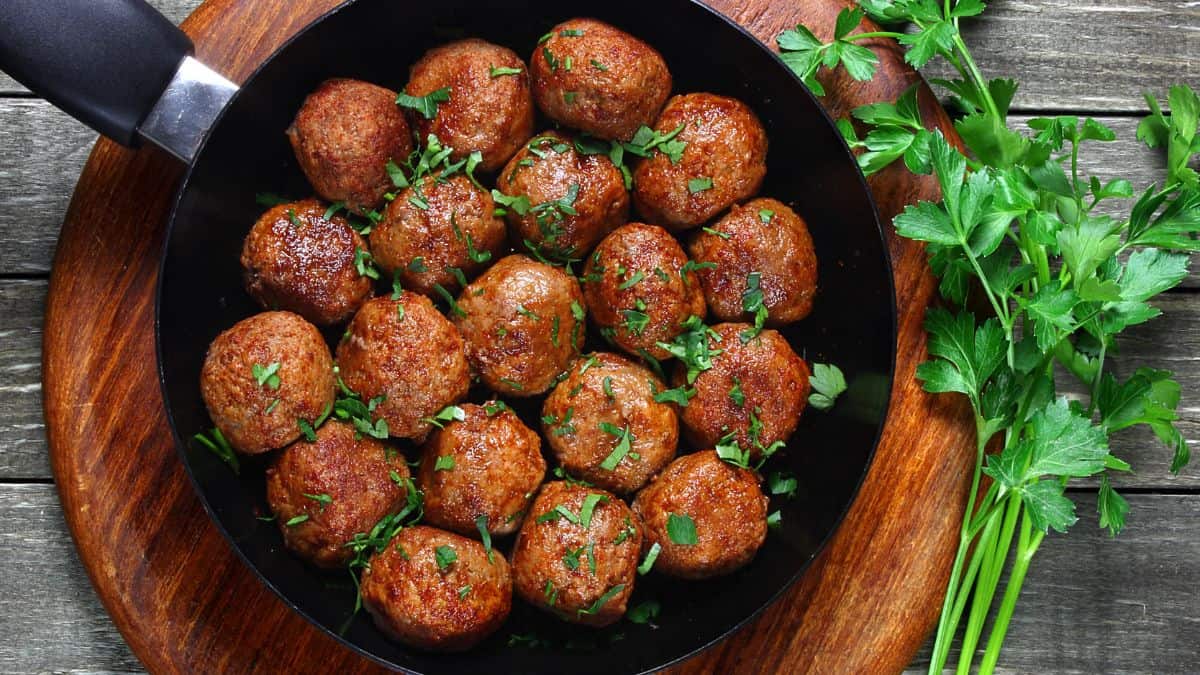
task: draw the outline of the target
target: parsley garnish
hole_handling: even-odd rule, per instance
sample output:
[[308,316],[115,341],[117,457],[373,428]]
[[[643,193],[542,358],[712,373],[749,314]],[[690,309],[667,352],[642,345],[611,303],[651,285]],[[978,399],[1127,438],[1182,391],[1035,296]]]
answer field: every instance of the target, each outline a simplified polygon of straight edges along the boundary
[[512,76],[519,75],[523,72],[523,68],[503,67],[490,66],[489,73],[490,77],[494,79],[503,76]]
[[[645,126],[638,129],[631,141],[620,146],[623,150],[643,158],[650,157],[653,151],[657,149],[668,157],[672,164],[678,164],[687,145],[687,142],[676,138],[686,125],[682,123],[671,131],[664,134]],[[619,164],[615,159],[613,164]]]
[[606,496],[594,493],[590,493],[584,498],[579,515],[580,519],[580,525],[585,529],[589,527],[592,519],[595,508],[600,504],[606,503],[610,500]]
[[446,87],[432,92],[427,95],[419,97],[412,96],[402,91],[398,96],[396,100],[397,105],[417,111],[427,120],[433,119],[436,115],[439,103],[450,101],[450,88]]
[[423,418],[421,421],[431,424],[439,428],[444,428],[445,424],[454,421],[465,421],[466,417],[465,411],[460,407],[456,405],[450,405],[445,407],[432,417]]
[[618,286],[619,290],[625,290],[632,287],[644,279],[644,275],[641,271],[637,271]]
[[649,573],[653,566],[662,548],[658,542],[654,542],[648,551],[643,561],[637,568],[639,575],[644,575]]
[[445,572],[450,566],[457,561],[457,552],[453,547],[446,545],[442,545],[435,548],[435,560],[438,567],[439,571]]
[[272,390],[278,390],[280,383],[280,379],[277,373],[280,368],[280,362],[276,361],[271,363],[266,366],[256,363],[252,364],[252,375],[257,383],[260,387],[265,386]]
[[458,598],[461,600],[465,598],[470,592],[472,588],[472,584],[468,584],[459,588],[457,591]]
[[661,610],[661,606],[659,602],[654,600],[648,600],[630,609],[625,616],[633,623],[641,625],[648,624],[653,625],[653,620],[657,618]]
[[300,514],[289,519],[285,524],[288,527],[293,527],[305,522],[309,520],[309,514]]
[[364,250],[360,246],[355,248],[354,262],[355,268],[359,275],[375,280],[380,279],[380,273],[375,264],[372,256],[369,251]]
[[783,495],[790,499],[795,497],[798,487],[798,482],[794,475],[789,472],[783,471],[772,471],[768,478],[769,493],[773,495]]
[[812,375],[809,380],[813,391],[810,395],[808,401],[815,409],[826,410],[832,408],[837,397],[848,389],[843,373],[836,365],[816,363],[813,367]]
[[424,262],[423,256],[416,256],[411,260],[407,266],[408,271],[414,273],[424,273],[428,272],[428,268]]
[[488,515],[482,514],[475,518],[476,527],[480,534],[481,539],[486,551],[489,564],[494,564],[494,555],[492,547],[491,534],[488,525]]
[[617,584],[609,589],[588,608],[578,610],[577,615],[594,615],[598,613],[606,603],[618,594],[625,588],[625,584]]
[[434,471],[453,471],[456,465],[454,456],[448,455],[441,455],[436,458],[434,469]]
[[302,493],[303,496],[318,503],[321,511],[324,511],[325,507],[332,503],[332,497],[326,493],[314,494]]
[[740,379],[733,375],[734,386],[730,390],[728,394],[731,401],[738,407],[743,407],[745,403],[745,398]]
[[748,342],[761,332],[768,317],[768,311],[764,303],[764,297],[761,288],[761,273],[752,271],[747,277],[746,288],[742,296],[743,312],[753,313],[754,319],[753,328],[742,331],[739,336],[743,343]]
[[657,342],[658,346],[680,359],[687,366],[687,384],[693,384],[699,373],[712,368],[712,358],[721,354],[724,350],[711,348],[710,340],[721,341],[720,335],[706,326],[698,316],[693,315],[682,324],[683,331],[676,336],[671,343]]
[[272,192],[261,192],[256,194],[255,199],[258,205],[266,207],[273,207],[289,203],[295,201],[288,198]]
[[668,389],[654,394],[653,400],[660,403],[674,403],[682,407],[687,407],[689,402],[696,394],[696,390],[685,386],[681,386],[672,389]]
[[601,422],[598,427],[603,431],[618,438],[618,442],[612,451],[600,464],[600,468],[609,471],[614,471],[620,463],[630,452],[633,438],[628,424],[623,429],[607,422]]
[[690,516],[683,514],[669,513],[667,526],[668,532],[668,536],[673,544],[690,546],[697,543],[697,535],[694,521]]
[[758,211],[758,215],[761,222],[765,224],[769,224],[774,216],[774,211],[765,208]]
[[595,59],[591,59],[590,62],[592,66],[601,71],[608,71],[608,67]]
[[713,181],[711,177],[698,177],[700,178],[689,179],[687,186],[690,194],[694,194],[713,189]]
[[213,453],[230,467],[236,475],[240,473],[240,467],[237,455],[220,430],[214,427],[206,434],[202,432],[194,435],[192,439]]
[[434,290],[446,301],[451,312],[455,315],[461,317],[467,317],[467,312],[461,308],[452,294],[444,287],[440,284],[434,283]]
[[725,240],[729,240],[731,236],[729,233],[724,232],[705,226],[701,228],[704,232],[709,234],[720,238]]

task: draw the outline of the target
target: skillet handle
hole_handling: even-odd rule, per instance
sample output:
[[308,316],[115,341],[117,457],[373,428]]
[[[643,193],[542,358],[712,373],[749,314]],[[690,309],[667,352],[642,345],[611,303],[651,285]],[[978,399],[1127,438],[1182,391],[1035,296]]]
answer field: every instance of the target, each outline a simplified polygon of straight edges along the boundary
[[[136,148],[145,137],[185,160],[189,160],[204,132],[237,87],[190,59],[194,44],[183,32],[143,0],[0,0],[0,68],[36,93],[100,133],[124,145]],[[199,135],[173,148],[143,127],[166,93],[180,89],[175,81],[183,74],[195,79],[198,65],[206,88],[217,87],[218,96],[201,96],[200,106],[190,99],[167,113],[173,117],[165,122],[177,131],[183,115],[188,114],[188,108],[217,106],[215,112],[198,111],[202,118],[183,125]],[[187,100],[195,97],[195,87],[184,87]]]

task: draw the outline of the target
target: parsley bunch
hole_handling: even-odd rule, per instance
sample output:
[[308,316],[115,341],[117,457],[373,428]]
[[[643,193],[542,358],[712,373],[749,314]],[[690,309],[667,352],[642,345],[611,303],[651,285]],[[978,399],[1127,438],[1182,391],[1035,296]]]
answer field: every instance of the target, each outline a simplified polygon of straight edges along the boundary
[[[1152,113],[1138,128],[1137,137],[1153,148],[1166,148],[1168,179],[1137,194],[1129,181],[1082,176],[1077,158],[1090,143],[1114,141],[1115,132],[1095,120],[1064,116],[1033,119],[1025,133],[1009,128],[1006,117],[1018,84],[1011,79],[984,79],[959,31],[959,21],[985,11],[981,0],[859,0],[860,8],[843,10],[837,19],[833,42],[825,43],[802,25],[778,36],[784,59],[818,95],[817,71],[842,65],[854,80],[872,78],[878,59],[856,42],[871,38],[893,38],[907,46],[906,62],[918,68],[941,55],[961,77],[937,81],[962,113],[955,126],[967,149],[962,153],[921,121],[915,86],[894,102],[862,106],[837,124],[867,175],[900,160],[913,172],[936,175],[943,200],[910,206],[893,221],[899,235],[925,243],[941,292],[953,310],[934,308],[926,315],[931,359],[916,371],[928,392],[959,392],[970,400],[976,424],[976,461],[956,554],[928,672],[942,673],[953,641],[962,629],[959,673],[971,672],[989,612],[1000,601],[978,665],[981,673],[993,673],[1030,562],[1049,530],[1064,532],[1076,522],[1075,505],[1063,489],[1073,478],[1098,477],[1099,524],[1115,536],[1123,527],[1130,506],[1113,488],[1108,474],[1129,471],[1130,465],[1109,453],[1109,435],[1136,425],[1147,425],[1173,454],[1172,472],[1187,465],[1190,453],[1175,423],[1181,388],[1168,372],[1143,368],[1122,380],[1105,367],[1120,332],[1161,314],[1147,301],[1185,279],[1190,252],[1200,248],[1200,180],[1189,164],[1200,150],[1200,97],[1184,85],[1170,88],[1168,117],[1149,96]],[[1085,402],[1058,396],[1054,371],[1058,364],[1090,392]],[[882,24],[907,23],[908,32],[882,30],[854,33],[865,15]],[[966,308],[974,288],[985,297],[989,316],[979,317]],[[1110,216],[1119,202],[1133,200],[1124,218]],[[996,593],[1006,566],[1011,575],[1001,598]]]

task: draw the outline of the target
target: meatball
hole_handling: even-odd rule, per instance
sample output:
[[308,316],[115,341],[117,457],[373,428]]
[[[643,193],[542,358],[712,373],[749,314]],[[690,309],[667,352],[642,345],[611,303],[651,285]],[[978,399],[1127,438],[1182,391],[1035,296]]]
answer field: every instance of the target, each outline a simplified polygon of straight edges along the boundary
[[377,297],[367,302],[350,323],[336,352],[343,382],[367,401],[381,398],[373,412],[385,421],[391,436],[423,441],[432,426],[426,419],[465,397],[470,385],[470,374],[464,351],[463,339],[453,325],[437,311],[429,299],[416,293],[402,292],[396,300],[391,297]]
[[[722,351],[712,358],[712,368],[699,373],[693,384],[695,395],[681,412],[685,435],[696,447],[713,447],[726,435],[732,434],[738,445],[756,458],[777,442],[784,442],[795,430],[810,393],[809,368],[778,332],[768,329],[750,338],[754,328],[747,324],[724,323],[711,328],[720,340],[718,345],[710,341],[710,349]],[[684,386],[688,380],[684,363],[678,363],[673,374],[674,386]]]
[[516,531],[546,472],[546,463],[541,453],[541,441],[537,433],[530,429],[506,406],[494,400],[481,405],[463,404],[444,428],[434,431],[422,449],[422,458],[417,480],[424,494],[425,522],[468,536],[480,536],[478,518],[485,518],[485,528],[493,535],[507,535]]
[[566,621],[600,627],[612,624],[622,617],[633,589],[643,537],[641,524],[626,504],[614,495],[599,489],[565,482],[551,482],[543,486],[518,534],[512,553],[515,586],[518,594],[529,603]]
[[482,154],[481,169],[492,172],[503,165],[533,132],[534,115],[528,75],[523,60],[509,49],[477,39],[467,39],[446,44],[428,51],[412,68],[405,93],[417,97],[427,96],[439,90],[449,88],[449,99],[438,103],[435,115],[430,120],[416,112],[412,118],[421,140],[434,133],[445,146],[453,148],[452,160],[463,159],[475,150]]
[[360,213],[376,208],[392,185],[386,169],[388,160],[403,162],[413,150],[409,126],[395,102],[397,93],[369,83],[348,79],[332,79],[326,81],[307,97],[287,133],[299,165],[317,194],[328,201],[343,202],[350,210]]
[[760,187],[766,172],[767,137],[763,126],[750,108],[735,99],[704,93],[673,97],[654,126],[659,133],[668,134],[680,129],[674,140],[686,143],[676,162],[660,150],[638,164],[634,172],[635,187],[633,199],[638,212],[647,220],[677,230],[700,226],[730,206],[754,195]]
[[571,137],[557,132],[546,132],[533,139],[518,152],[500,174],[497,183],[498,190],[511,197],[527,197],[531,209],[508,208],[506,216],[515,236],[527,240],[551,257],[580,259],[606,234],[626,222],[629,212],[629,198],[622,173],[605,154],[587,154],[579,150]]
[[288,549],[323,568],[341,567],[351,559],[352,551],[344,545],[359,533],[368,533],[383,517],[399,512],[406,504],[407,492],[403,479],[410,475],[404,457],[378,440],[360,436],[350,424],[330,421],[316,430],[316,441],[298,440],[276,456],[266,472],[267,498]]
[[669,466],[653,482],[638,494],[633,504],[633,510],[644,523],[645,535],[644,548],[648,549],[657,543],[661,548],[654,565],[655,570],[673,576],[689,579],[702,579],[730,573],[750,562],[766,538],[768,500],[759,487],[758,479],[752,471],[724,462],[713,449],[682,456]]
[[254,225],[244,241],[241,258],[247,292],[264,308],[292,311],[319,325],[331,325],[348,319],[369,296],[372,289],[371,279],[358,273],[355,261],[369,249],[362,237],[350,227],[345,219],[335,215],[328,219],[324,217],[326,209],[317,200],[305,200],[276,206],[267,211]]
[[501,260],[467,287],[460,296],[452,317],[466,342],[467,355],[472,366],[486,385],[496,392],[521,397],[536,396],[548,390],[556,379],[578,355],[584,342],[585,316],[582,293],[576,280],[558,268],[513,254]]
[[565,126],[579,129],[601,138],[629,141],[640,127],[651,125],[661,110],[672,88],[671,75],[662,56],[648,44],[608,24],[592,19],[571,19],[556,26],[542,40],[530,59],[534,96],[540,109],[551,119]]
[[201,393],[212,421],[234,449],[247,454],[256,454],[285,446],[300,436],[299,418],[312,422],[330,410],[334,399],[335,379],[330,351],[317,328],[292,312],[272,311],[251,316],[218,335],[210,345],[201,372]]
[[462,174],[445,179],[426,177],[420,184],[405,189],[386,208],[383,219],[375,225],[370,235],[371,251],[376,262],[389,273],[397,273],[404,287],[432,296],[436,285],[457,290],[455,267],[466,276],[474,276],[504,244],[506,231],[503,221],[494,215],[495,206],[491,195],[477,187]]
[[584,271],[584,291],[593,320],[613,343],[631,354],[647,354],[657,359],[669,359],[670,353],[658,346],[658,342],[669,342],[682,331],[681,324],[692,316],[705,317],[706,311],[704,297],[692,265],[676,240],[664,228],[640,223],[631,223],[616,230],[603,240],[588,259]]
[[409,646],[432,651],[453,652],[469,649],[499,628],[510,613],[512,598],[512,577],[508,563],[499,552],[486,549],[479,542],[431,527],[417,526],[403,529],[384,550],[372,557],[361,578],[361,595],[364,606],[384,633]]
[[674,458],[678,439],[678,422],[674,408],[670,404],[656,402],[653,395],[666,387],[649,370],[614,354],[599,353],[591,356],[571,369],[569,376],[556,386],[544,403],[542,421],[544,433],[558,461],[566,471],[598,486],[619,493],[630,493],[639,489]]
[[767,312],[766,325],[782,326],[805,318],[811,311],[817,284],[817,258],[805,221],[787,206],[773,199],[756,199],[734,208],[707,232],[698,232],[688,248],[699,266],[698,275],[713,316],[724,321],[754,321],[755,313],[744,308],[743,296],[754,287],[761,291],[762,306]]

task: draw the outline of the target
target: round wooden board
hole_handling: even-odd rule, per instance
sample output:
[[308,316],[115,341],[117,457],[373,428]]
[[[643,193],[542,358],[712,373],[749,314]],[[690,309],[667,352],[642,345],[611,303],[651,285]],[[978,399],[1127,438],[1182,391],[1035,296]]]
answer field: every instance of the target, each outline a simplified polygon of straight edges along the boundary
[[[124,637],[149,670],[156,673],[252,672],[345,673],[375,672],[380,668],[343,647],[286,607],[238,558],[207,517],[179,461],[165,417],[155,366],[154,291],[167,216],[182,169],[163,153],[150,149],[132,152],[101,139],[84,168],[62,230],[50,286],[44,338],[44,402],[54,472],[69,526],[95,588]],[[897,368],[890,415],[871,470],[844,524],[801,581],[755,621],[718,646],[676,668],[675,672],[883,672],[900,670],[909,662],[936,618],[951,561],[969,465],[972,429],[965,408],[953,397],[930,397],[913,381],[914,368],[926,357],[921,319],[936,289],[921,247],[892,236],[890,242],[899,311]],[[246,78],[278,45],[339,2],[335,0],[208,0],[182,26],[196,42],[199,57],[235,81]],[[828,34],[843,0],[714,0],[712,4],[770,44],[778,32],[801,21]],[[880,73],[871,84],[831,77],[825,102],[836,119],[858,104],[893,99],[918,78],[894,48],[879,43]],[[907,203],[936,197],[936,183],[895,166],[870,180],[885,223]],[[953,136],[948,119],[926,88],[921,99],[925,116]]]

